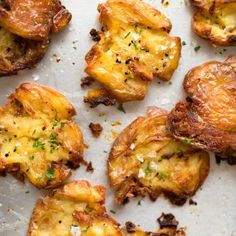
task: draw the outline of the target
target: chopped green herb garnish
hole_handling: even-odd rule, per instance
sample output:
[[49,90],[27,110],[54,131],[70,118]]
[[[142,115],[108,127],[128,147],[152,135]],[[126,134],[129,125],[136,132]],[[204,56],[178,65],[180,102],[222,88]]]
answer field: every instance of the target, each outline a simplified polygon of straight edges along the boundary
[[63,122],[61,122],[61,129],[63,130],[65,126],[65,123]]
[[141,201],[143,200],[139,200],[137,204],[139,206],[141,206]]
[[201,46],[197,46],[194,48],[195,52],[196,52],[200,50]]
[[45,148],[45,143],[42,142],[38,139],[34,141],[33,146],[35,148],[40,148],[44,150]]
[[135,41],[131,40],[131,42],[133,45],[136,51],[137,50],[139,49]]
[[116,211],[115,211],[111,209],[110,212],[114,214],[116,214]]
[[58,125],[58,120],[57,113],[52,123],[54,128],[56,126]]
[[49,167],[45,175],[48,179],[53,179],[54,178],[55,170],[54,168],[50,167]]
[[131,33],[132,32],[128,32],[124,37],[125,40]]
[[192,139],[190,138],[185,138],[182,142],[185,144],[191,144],[192,143]]
[[186,42],[184,41],[182,41],[182,45],[185,46],[186,44]]
[[90,227],[89,225],[87,228],[81,229],[82,234],[83,233],[86,233]]
[[58,142],[55,135],[51,134],[50,135],[49,139],[50,137],[50,139],[49,143],[54,144],[58,146],[60,145],[60,142]]
[[119,106],[117,108],[118,110],[124,112],[122,113],[126,113],[125,108],[124,110],[123,104],[119,104]]
[[50,153],[53,154],[55,150],[56,149],[52,146],[50,149]]
[[152,170],[150,166],[150,162],[148,162],[148,164],[144,171],[145,171],[145,174],[148,175],[152,173]]
[[164,180],[168,177],[168,173],[164,172],[159,172],[158,175],[158,179],[163,181]]
[[35,157],[33,155],[29,157],[30,160],[34,160]]
[[17,151],[17,147],[15,145],[13,152],[16,152]]

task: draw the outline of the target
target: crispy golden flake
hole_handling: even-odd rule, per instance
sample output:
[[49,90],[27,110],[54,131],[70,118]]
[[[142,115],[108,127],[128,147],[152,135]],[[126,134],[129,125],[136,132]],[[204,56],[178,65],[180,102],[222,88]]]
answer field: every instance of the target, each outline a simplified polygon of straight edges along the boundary
[[76,181],[69,183],[58,189],[54,190],[47,196],[42,198],[37,202],[32,214],[28,232],[28,236],[43,236],[47,235],[64,236],[153,236],[160,236],[164,235],[169,236],[186,236],[183,230],[176,227],[164,227],[156,233],[146,233],[128,221],[125,228],[121,229],[119,224],[107,214],[105,206],[105,188],[102,186],[91,186],[91,184],[86,181],[80,180],[82,181]]
[[77,168],[83,160],[83,150],[84,146],[81,132],[78,126],[72,119],[75,114],[74,108],[64,96],[56,91],[41,85],[27,83],[21,85],[14,93],[9,96],[9,100],[7,104],[0,108],[0,174],[10,173],[23,181],[25,175],[32,184],[39,188],[46,188],[53,187],[60,184],[69,177],[71,173],[71,169]]
[[90,50],[86,57],[86,60],[88,65],[85,71],[96,80],[102,84],[115,98],[121,102],[136,100],[140,100],[144,98],[147,92],[149,82],[152,81],[154,76],[164,80],[170,80],[179,62],[181,46],[179,37],[172,37],[168,34],[171,29],[171,23],[163,14],[149,5],[139,0],[108,0],[107,3],[99,5],[98,9],[100,13],[100,21],[104,28],[95,39],[101,40]]
[[201,37],[210,40],[213,44],[217,45],[226,46],[232,46],[236,45],[236,0],[192,0],[193,5],[195,6],[197,11],[194,15],[193,20],[193,27],[195,32]]
[[185,78],[184,87],[188,97],[187,102],[179,102],[170,114],[168,120],[168,126],[171,133],[178,139],[183,140],[187,139],[192,145],[221,154],[226,157],[236,157],[235,149],[236,151],[236,57],[231,57],[223,63],[219,62],[209,62],[195,68],[190,71]]
[[126,203],[129,199],[138,195],[144,196],[148,194],[152,200],[156,200],[161,193],[170,199],[171,202],[178,205],[184,204],[187,198],[194,195],[197,190],[202,184],[208,175],[209,169],[209,156],[207,152],[196,149],[185,143],[177,141],[169,135],[166,127],[167,113],[161,109],[155,108],[150,108],[147,115],[138,118],[123,131],[115,142],[110,153],[108,163],[108,173],[111,186],[116,189],[116,203],[121,204]]

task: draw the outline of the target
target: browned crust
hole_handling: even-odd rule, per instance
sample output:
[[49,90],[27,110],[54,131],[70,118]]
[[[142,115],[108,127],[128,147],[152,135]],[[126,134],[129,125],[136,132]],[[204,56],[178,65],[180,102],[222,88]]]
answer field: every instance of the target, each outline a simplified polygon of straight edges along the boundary
[[[13,1],[3,0],[0,3],[0,36],[5,37],[6,36],[6,45],[1,45],[0,58],[0,77],[5,76],[16,75],[18,71],[25,69],[30,69],[41,60],[47,51],[49,44],[49,34],[59,32],[65,28],[69,23],[71,19],[71,13],[62,6],[60,0],[43,0],[39,1],[29,0],[17,0]],[[1,30],[7,31],[7,35],[1,36]],[[11,45],[9,47],[9,35],[11,35],[12,41]],[[2,37],[0,42],[4,42]]]
[[168,126],[169,130],[174,137],[180,140],[191,139],[191,144],[200,148],[223,154],[225,156],[235,156],[236,142],[235,144],[236,134],[236,129],[235,122],[236,117],[233,111],[236,109],[235,105],[236,93],[235,95],[236,83],[236,72],[235,67],[236,57],[231,57],[223,63],[217,62],[209,62],[193,69],[187,74],[184,83],[184,88],[188,96],[187,102],[179,102],[171,112],[168,118]]
[[24,49],[23,55],[22,53],[21,57],[16,57],[14,54],[6,64],[6,60],[5,56],[9,56],[7,55],[0,55],[0,77],[5,76],[7,76],[16,75],[20,70],[29,69],[33,68],[44,56],[49,46],[49,41],[47,40],[43,42],[36,42],[18,37],[15,38],[19,41],[20,41],[20,45],[24,45],[23,51]]
[[117,102],[117,100],[112,96],[111,95],[108,91],[102,88],[92,88],[94,89],[90,89],[87,94],[84,98],[84,103],[85,103],[89,104],[91,108],[94,108],[101,104],[105,105],[106,106],[112,106],[116,104]]
[[0,25],[8,30],[14,34],[28,39],[40,41],[47,40],[50,32],[58,32],[62,30],[69,23],[71,19],[71,15],[69,11],[65,9],[66,8],[60,4],[62,3],[58,0],[48,0],[50,1],[41,0],[41,3],[39,5],[39,1],[27,0],[21,0],[9,1],[3,0],[0,4]]
[[[234,25],[234,28],[232,32],[226,32],[226,27],[222,26],[218,23],[218,29],[218,33],[215,33],[213,28],[213,24],[215,24],[215,22],[208,19],[215,17],[216,17],[217,20],[217,9],[219,9],[225,6],[226,8],[227,4],[235,3],[236,5],[236,0],[211,0],[205,1],[195,0],[191,0],[192,4],[196,7],[196,11],[193,17],[192,26],[196,34],[202,38],[205,39],[209,40],[212,44],[222,46],[235,46],[236,44],[236,25]],[[220,17],[222,17],[221,14]]]
[[[45,125],[32,127],[33,131],[27,132],[23,126],[21,132],[25,132],[26,138],[28,135],[28,142],[22,141],[26,153],[25,159],[22,163],[21,157],[17,163],[17,158],[13,161],[5,156],[0,156],[0,173],[3,175],[10,173],[21,181],[26,177],[38,188],[52,188],[62,184],[71,174],[71,170],[79,167],[84,162],[83,157],[84,144],[83,143],[83,137],[79,127],[72,119],[76,113],[72,104],[61,94],[55,90],[42,85],[31,83],[24,83],[16,91],[9,96],[9,100],[7,104],[0,108],[2,113],[0,117],[1,121],[8,127],[8,121],[5,120],[5,117],[11,117],[8,119],[15,119],[14,125],[18,125],[18,118],[22,121],[37,121],[41,120]],[[4,137],[9,137],[17,142],[18,138],[21,140],[21,136],[19,135],[8,133],[8,130],[0,129],[0,137],[2,141]],[[4,140],[1,148],[5,148],[4,152],[14,156],[23,154],[14,154],[10,147],[4,146]],[[37,143],[42,137],[43,149],[34,147],[35,142]],[[55,159],[45,159],[40,155],[51,155],[55,152]],[[38,133],[42,132],[42,136],[34,138],[34,130],[39,129]],[[35,169],[40,167],[35,174],[42,176],[38,179],[34,174]],[[62,157],[58,158],[57,150],[60,150]],[[50,169],[49,175],[54,175],[48,177],[45,173]],[[36,161],[35,154],[38,157]],[[29,161],[32,156],[33,160]],[[37,165],[34,164],[37,160]]]
[[[117,204],[124,204],[128,202],[130,198],[138,196],[142,196],[149,195],[150,199],[154,201],[160,196],[158,195],[164,194],[173,204],[181,206],[185,203],[188,197],[193,196],[203,183],[207,176],[208,176],[210,163],[208,154],[199,150],[189,148],[186,152],[186,156],[181,158],[185,158],[189,155],[191,155],[198,152],[202,159],[201,165],[199,167],[199,175],[195,178],[199,178],[195,185],[194,189],[188,190],[189,180],[182,180],[178,189],[161,187],[156,188],[146,185],[140,181],[139,177],[131,173],[132,171],[127,175],[122,174],[122,177],[112,177],[112,168],[114,168],[115,160],[121,156],[124,158],[123,165],[121,160],[120,165],[125,168],[125,162],[127,162],[133,151],[130,148],[132,144],[137,138],[138,133],[143,131],[139,130],[139,128],[142,127],[144,122],[151,123],[153,118],[160,118],[160,123],[157,122],[155,128],[158,130],[158,125],[164,125],[163,120],[166,120],[167,112],[157,108],[158,109],[152,108],[151,110],[149,109],[148,115],[143,117],[139,117],[126,128],[119,136],[114,143],[110,152],[107,164],[108,174],[110,185],[115,188],[116,192],[116,196],[115,200]],[[147,138],[147,143],[151,143],[155,140],[171,140],[171,137],[167,133],[162,131],[157,131],[155,136]],[[171,155],[163,157],[163,158],[169,160],[176,154]],[[136,168],[135,164],[132,165],[134,166],[129,168]],[[137,143],[136,145],[145,145],[143,144]],[[146,139],[142,141],[146,144]],[[149,131],[153,128],[149,127]],[[111,164],[113,166],[111,169]],[[183,185],[181,188],[181,184]]]

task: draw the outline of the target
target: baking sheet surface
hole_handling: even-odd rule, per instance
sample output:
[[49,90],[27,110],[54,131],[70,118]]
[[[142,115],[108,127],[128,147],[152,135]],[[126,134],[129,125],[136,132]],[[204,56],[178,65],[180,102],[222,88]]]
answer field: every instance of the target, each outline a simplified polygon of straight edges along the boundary
[[[191,18],[192,10],[188,3],[182,0],[171,0],[168,7],[163,7],[160,0],[145,0],[162,11],[171,19],[173,26],[171,34],[180,36],[187,44],[183,48],[180,64],[170,84],[154,80],[144,101],[124,104],[126,115],[115,107],[111,108],[101,107],[92,110],[82,103],[86,90],[80,89],[80,79],[85,75],[83,71],[85,67],[84,56],[93,44],[88,34],[91,28],[99,28],[97,6],[102,0],[63,0],[64,5],[73,13],[73,20],[65,31],[53,37],[50,49],[44,59],[33,70],[21,72],[18,76],[2,78],[0,80],[0,103],[3,104],[6,100],[6,96],[23,82],[27,81],[36,82],[50,86],[64,93],[74,104],[78,113],[76,117],[83,131],[85,140],[89,147],[85,154],[86,161],[92,161],[96,171],[92,174],[86,172],[84,166],[77,170],[70,179],[88,179],[94,184],[102,184],[108,187],[106,175],[106,166],[107,154],[116,134],[120,131],[135,118],[145,112],[147,106],[156,105],[170,110],[178,100],[183,97],[182,82],[185,74],[191,68],[209,60],[218,60],[222,61],[229,55],[236,54],[236,49],[229,48],[222,54],[223,48],[214,48],[194,35],[191,29]],[[236,166],[231,167],[223,163],[219,167],[215,163],[214,158],[212,157],[209,177],[193,199],[197,202],[197,206],[191,206],[187,203],[182,207],[172,206],[168,201],[161,197],[154,203],[147,198],[141,201],[141,207],[137,203],[139,198],[133,199],[128,205],[117,208],[113,202],[113,190],[107,189],[107,208],[116,212],[114,216],[121,224],[128,220],[140,225],[143,229],[155,231],[158,226],[156,220],[162,212],[175,214],[181,226],[186,227],[188,236],[236,236]],[[36,199],[42,195],[43,191],[37,190],[28,183],[24,185],[11,177],[0,178],[0,236],[22,236],[26,235],[30,215]],[[89,122],[99,122],[105,128],[101,138],[97,139],[93,138],[88,128]],[[121,126],[115,126],[111,124],[120,120]],[[201,49],[196,53],[193,48],[200,45]],[[61,58],[60,62],[56,62],[57,58]]]

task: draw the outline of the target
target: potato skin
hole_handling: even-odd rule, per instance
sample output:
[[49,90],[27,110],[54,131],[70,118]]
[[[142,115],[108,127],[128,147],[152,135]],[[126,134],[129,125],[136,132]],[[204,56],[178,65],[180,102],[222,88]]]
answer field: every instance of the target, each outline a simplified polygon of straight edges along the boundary
[[31,68],[44,57],[49,45],[49,34],[59,32],[67,26],[71,19],[71,15],[61,4],[59,0],[37,0],[39,1],[31,0],[0,0],[0,76],[8,76],[17,74],[18,71]]
[[188,97],[187,102],[179,102],[169,115],[168,120],[168,126],[169,130],[174,137],[180,140],[187,138],[191,140],[191,144],[200,148],[214,152],[225,157],[235,157],[236,143],[236,108],[235,104],[236,98],[236,57],[231,57],[224,62],[208,62],[191,70],[186,76],[184,83],[184,88]]
[[208,175],[209,169],[209,157],[208,153],[191,147],[192,146],[177,141],[170,136],[167,130],[166,124],[167,116],[167,112],[158,108],[152,108],[146,116],[140,117],[130,124],[120,135],[113,145],[108,160],[108,174],[111,186],[116,189],[116,202],[119,204],[125,204],[129,199],[138,195],[144,196],[148,194],[152,200],[156,200],[160,194],[164,194],[173,204],[182,205],[186,202],[187,198],[194,195],[197,190],[202,184]]
[[135,100],[143,100],[148,90],[148,84],[152,81],[154,76],[158,77],[163,80],[170,80],[174,72],[178,65],[181,49],[181,40],[177,37],[172,37],[168,34],[171,29],[171,23],[163,14],[149,5],[139,0],[109,0],[104,4],[100,4],[98,8],[100,15],[100,21],[104,29],[95,36],[99,40],[88,53],[86,57],[87,67],[84,71],[100,83],[120,102],[125,102]]
[[192,4],[196,7],[196,12],[193,17],[193,28],[197,35],[205,39],[209,40],[212,44],[216,45],[225,46],[236,46],[236,15],[235,17],[236,11],[236,0],[208,0],[204,1],[196,0],[191,0]]
[[0,173],[4,175],[9,172],[22,181],[26,176],[32,184],[39,188],[50,188],[59,185],[69,177],[72,169],[78,168],[83,161],[83,151],[84,147],[82,134],[79,127],[72,119],[75,114],[75,109],[63,95],[54,90],[41,85],[30,83],[24,83],[16,91],[9,96],[9,102],[0,109],[0,141],[1,145],[0,152]]
[[52,32],[59,32],[69,23],[71,19],[71,15],[61,4],[60,0],[13,0],[9,1],[5,0],[1,0],[0,5],[0,25],[12,33],[27,39],[36,40],[40,41],[48,39],[49,33]]
[[107,214],[105,206],[105,188],[102,186],[93,186],[88,182],[84,180],[79,180],[68,183],[60,188],[54,190],[46,196],[37,201],[31,217],[27,236],[42,236],[46,235],[65,236],[69,236],[73,235],[71,232],[71,226],[78,227],[81,236],[149,236],[154,235],[159,236],[163,235],[170,236],[185,236],[183,229],[171,228],[165,227],[157,231],[157,233],[145,232],[134,225],[132,228],[128,227],[121,228],[119,224]]
[[36,42],[26,39],[24,39],[11,33],[3,28],[0,28],[0,76],[13,75],[17,74],[18,71],[28,68],[29,69],[33,67],[36,63],[40,61],[45,54],[47,50],[49,45],[49,41],[47,40],[40,42]]

